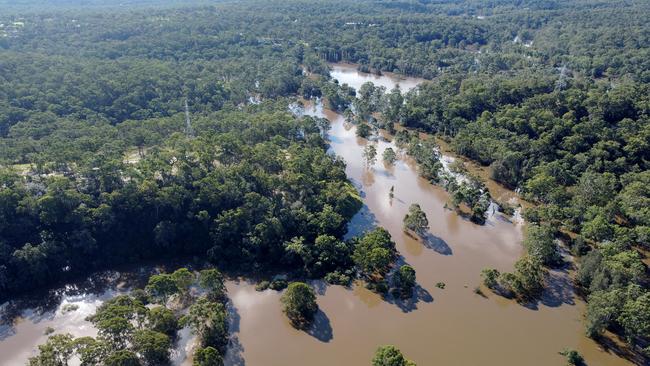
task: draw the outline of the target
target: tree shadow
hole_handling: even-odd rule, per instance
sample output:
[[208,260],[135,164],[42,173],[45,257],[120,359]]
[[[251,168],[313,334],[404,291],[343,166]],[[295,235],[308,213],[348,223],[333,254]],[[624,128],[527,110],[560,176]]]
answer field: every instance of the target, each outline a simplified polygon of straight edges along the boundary
[[359,212],[353,216],[348,224],[347,229],[348,230],[344,238],[346,240],[360,235],[375,228],[378,222],[376,216],[372,212],[367,205],[364,204]]
[[238,336],[240,329],[240,324],[241,318],[237,310],[230,300],[227,306],[229,317],[229,332],[230,334],[228,346],[224,359],[224,365],[229,366],[245,366],[245,361],[243,356],[244,348],[239,340]]
[[315,289],[314,290],[318,295],[323,296],[325,295],[328,284],[328,283],[322,280],[315,280],[310,282],[311,286]]
[[383,298],[388,302],[397,306],[402,312],[407,313],[412,311],[417,310],[419,302],[429,303],[433,302],[433,298],[431,294],[424,288],[417,283],[413,289],[411,297],[405,298],[397,297],[389,293]]
[[[403,298],[400,295],[396,296],[390,291],[383,296],[384,300],[395,305],[406,314],[417,309],[417,305],[421,302],[430,303],[434,300],[431,294],[424,288],[420,285],[416,283],[412,291],[411,297]],[[393,282],[394,276],[395,274],[401,266],[407,264],[403,256],[400,255],[396,262],[395,268],[390,275],[390,282]]]
[[628,361],[638,366],[646,366],[650,364],[650,358],[645,356],[641,353],[629,347],[624,343],[622,344],[617,342],[609,337],[605,336],[602,336],[594,339],[606,352],[615,354],[615,355]]
[[450,247],[443,239],[428,232],[423,236],[421,237],[421,241],[426,248],[431,249],[440,254],[445,255],[452,255],[452,250]]
[[316,314],[315,313],[314,319],[311,325],[305,332],[310,335],[322,342],[327,343],[333,339],[333,331],[330,320],[324,312],[319,308]]
[[538,310],[540,305],[543,305],[549,307],[558,307],[564,305],[575,305],[575,291],[573,283],[567,271],[563,269],[556,270],[552,269],[547,272],[545,278],[545,285],[542,292],[538,298],[523,302],[521,302],[521,305],[531,310]]

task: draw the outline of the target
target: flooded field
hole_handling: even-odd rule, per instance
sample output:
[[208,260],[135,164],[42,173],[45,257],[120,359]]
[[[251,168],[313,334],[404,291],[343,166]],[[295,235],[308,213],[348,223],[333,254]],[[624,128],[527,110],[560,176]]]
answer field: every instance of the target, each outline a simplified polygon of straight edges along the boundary
[[[245,280],[230,280],[227,285],[232,304],[232,325],[233,341],[227,356],[227,365],[269,366],[328,365],[369,365],[377,345],[394,344],[419,365],[562,365],[566,362],[559,352],[566,348],[576,348],[585,358],[588,365],[627,365],[627,361],[603,350],[593,341],[584,336],[582,315],[585,305],[574,295],[568,273],[562,270],[552,271],[549,280],[549,288],[537,303],[524,306],[484,291],[479,295],[474,291],[480,282],[480,271],[487,266],[508,272],[522,253],[523,223],[492,212],[485,225],[476,225],[444,207],[450,197],[444,190],[419,177],[414,163],[402,154],[394,166],[386,167],[380,159],[371,167],[366,167],[362,158],[364,145],[376,142],[379,158],[386,147],[396,147],[385,137],[371,142],[355,136],[355,127],[345,122],[344,118],[317,103],[305,105],[305,113],[325,117],[332,121],[329,136],[331,152],[346,160],[348,177],[362,193],[364,207],[350,225],[350,236],[374,226],[382,226],[391,233],[401,255],[400,261],[410,264],[417,272],[418,285],[415,297],[406,301],[387,300],[357,284],[349,288],[315,283],[320,309],[314,328],[308,332],[293,329],[280,309],[279,293],[271,290],[256,292],[253,283]],[[43,332],[50,326],[57,332],[68,331],[75,335],[92,335],[94,330],[83,319],[103,300],[122,290],[118,285],[97,295],[97,291],[61,297],[56,306],[42,311],[28,307],[14,310],[24,315],[14,324],[0,328],[0,365],[20,365],[46,337]],[[416,86],[422,80],[387,74],[380,76],[359,73],[350,65],[334,65],[331,76],[356,88],[368,80],[391,89],[398,82],[404,91]],[[431,228],[425,240],[415,240],[402,232],[402,220],[411,203],[418,203],[427,214]],[[186,336],[175,352],[175,364],[190,364],[185,355],[189,343]],[[65,312],[66,303],[78,303],[78,310]],[[391,200],[388,191],[394,186],[395,197]],[[437,283],[444,283],[444,289],[437,287]]]

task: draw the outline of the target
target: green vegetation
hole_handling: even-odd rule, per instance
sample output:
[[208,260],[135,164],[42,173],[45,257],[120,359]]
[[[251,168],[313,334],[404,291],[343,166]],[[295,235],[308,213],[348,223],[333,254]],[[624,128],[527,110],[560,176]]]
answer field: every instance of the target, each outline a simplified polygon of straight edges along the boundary
[[420,236],[424,236],[429,228],[429,223],[425,213],[422,210],[418,204],[411,204],[408,212],[405,216],[403,220],[404,230],[412,232]]
[[[119,295],[104,302],[93,315],[87,318],[98,330],[98,337],[85,337],[75,338],[68,334],[59,334],[51,335],[45,344],[39,346],[39,354],[29,359],[29,366],[67,365],[74,356],[79,358],[82,365],[125,365],[148,366],[169,364],[171,348],[180,326],[188,326],[196,333],[203,348],[197,349],[195,358],[200,366],[222,365],[222,357],[225,353],[228,337],[228,315],[225,309],[225,289],[222,283],[215,283],[215,278],[223,278],[217,269],[202,270],[198,275],[183,267],[171,274],[162,274],[151,276],[148,287],[162,278],[184,278],[167,296],[180,299],[191,297],[185,288],[195,285],[200,286],[209,295],[187,299],[194,304],[189,307],[187,314],[179,318],[182,307],[173,310],[164,306],[147,307],[140,299],[135,297],[136,291],[129,295]],[[223,299],[217,302],[211,298]]]
[[300,282],[294,282],[289,284],[281,299],[283,310],[291,322],[294,327],[301,329],[305,329],[309,327],[314,319],[314,317],[318,310],[318,306],[316,302],[316,297],[314,291],[307,284]]
[[363,152],[363,157],[367,167],[371,167],[376,163],[377,157],[377,150],[375,144],[369,143],[371,144],[366,145]]
[[416,273],[414,269],[410,266],[405,264],[400,267],[394,276],[394,281],[396,289],[400,297],[405,299],[411,297],[413,293],[413,290],[416,284]]
[[580,355],[578,351],[571,349],[566,349],[559,353],[565,356],[567,360],[567,365],[572,366],[579,366],[584,365],[584,360],[582,356]]
[[395,245],[389,232],[382,228],[377,228],[364,234],[362,237],[353,239],[354,247],[354,251],[352,257],[362,276],[372,283],[379,283],[383,282],[397,256]]
[[392,345],[385,345],[378,348],[372,360],[372,366],[417,366],[414,362],[409,360],[405,358],[399,349]]
[[539,260],[526,254],[515,263],[515,269],[513,273],[508,272],[500,273],[498,270],[489,268],[483,270],[481,274],[485,286],[507,297],[513,297],[522,302],[533,300],[541,294],[544,286],[546,270],[542,265]]
[[[346,178],[343,161],[327,154],[319,119],[292,116],[287,110],[296,97],[323,97],[327,106],[346,115],[363,137],[380,127],[395,133],[395,143],[417,162],[421,176],[448,189],[454,209],[481,225],[490,205],[489,193],[479,179],[444,170],[434,138],[419,138],[422,130],[447,141],[455,152],[485,166],[497,182],[516,190],[536,205],[523,213],[530,224],[525,240],[527,254],[511,273],[483,272],[485,285],[523,300],[540,295],[546,266],[559,265],[558,238],[578,257],[577,282],[588,301],[587,329],[596,338],[608,329],[623,335],[635,350],[648,346],[648,274],[639,248],[650,249],[650,52],[647,21],[650,5],[643,1],[548,0],[358,1],[265,1],[221,2],[207,6],[177,1],[135,1],[124,7],[91,0],[81,10],[72,2],[1,1],[0,66],[0,297],[5,298],[119,264],[198,255],[227,270],[289,271],[296,276],[327,278],[332,283],[350,283],[355,267],[371,282],[382,284],[396,257],[393,241],[376,231],[349,242],[342,241],[348,220],[360,209],[360,198]],[[364,84],[359,90],[328,80],[327,62],[355,62],[361,71],[402,73],[432,79],[409,92]],[[76,346],[59,336],[42,350],[43,363],[56,363],[76,351],[91,359],[115,331],[137,338],[121,316],[104,323],[100,341]],[[131,344],[107,355],[103,364],[136,364],[145,356],[156,362],[163,358],[164,339],[155,333],[138,333],[138,350]],[[172,298],[189,305],[188,273],[155,276],[145,290],[152,302],[165,306]],[[427,225],[420,215],[411,215],[405,228],[422,235]],[[127,307],[141,310],[141,291]],[[219,303],[223,291],[217,288],[207,301]],[[209,347],[204,347],[205,363],[216,362]]]
[[393,165],[397,159],[397,156],[395,152],[392,148],[388,147],[384,151],[382,155],[383,162],[387,164],[388,165]]

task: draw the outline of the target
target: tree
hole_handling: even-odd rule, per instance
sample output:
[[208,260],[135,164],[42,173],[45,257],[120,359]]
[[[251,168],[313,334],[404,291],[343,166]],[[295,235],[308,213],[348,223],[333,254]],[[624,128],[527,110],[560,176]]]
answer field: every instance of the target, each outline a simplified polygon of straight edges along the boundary
[[224,278],[220,271],[215,268],[200,271],[199,278],[199,283],[201,287],[208,291],[208,296],[211,301],[216,301],[220,302],[225,300],[226,292]]
[[372,366],[416,366],[415,362],[406,359],[398,348],[392,345],[387,345],[383,346],[380,346],[376,351],[372,361]]
[[565,356],[567,360],[567,364],[573,366],[580,366],[584,364],[584,360],[583,358],[578,351],[571,349],[566,349],[559,353]]
[[364,148],[363,155],[367,167],[371,167],[375,164],[377,155],[377,150],[375,145],[373,144],[369,144]]
[[104,361],[103,366],[142,366],[138,357],[134,352],[124,349],[121,350],[118,350],[108,355]]
[[405,216],[403,222],[405,231],[411,231],[415,233],[420,236],[424,236],[429,228],[429,224],[426,215],[422,210],[418,204],[411,204],[408,212]]
[[515,274],[518,280],[519,287],[517,290],[518,294],[524,298],[533,298],[539,295],[543,289],[545,272],[540,263],[535,259],[529,256],[524,256],[515,263]]
[[211,346],[223,353],[226,347],[228,339],[228,316],[225,308],[223,304],[210,301],[204,297],[197,300],[189,309],[187,314],[181,318],[180,324],[184,326],[187,325],[191,327],[193,332],[197,335],[202,345],[205,347]]
[[404,103],[404,99],[401,93],[399,85],[397,85],[383,98],[388,100],[383,102],[384,107],[383,114],[388,123],[398,122],[402,108]]
[[181,295],[182,298],[187,298],[191,286],[195,280],[195,275],[186,268],[180,268],[172,273],[171,277],[177,290]]
[[168,336],[162,333],[146,329],[144,330],[137,330],[134,334],[132,344],[133,351],[140,355],[143,361],[144,365],[148,365],[153,366],[166,364],[169,362],[171,342]]
[[360,238],[353,241],[354,249],[352,257],[356,265],[367,278],[380,281],[385,277],[396,257],[396,253],[395,244],[392,240],[390,233],[383,228],[379,227],[366,233]]
[[493,290],[497,289],[498,283],[498,279],[500,274],[498,270],[491,268],[486,268],[481,271],[481,277],[483,278],[483,282],[485,286]]
[[393,165],[397,159],[397,157],[395,151],[391,148],[389,147],[384,150],[383,155],[383,160],[385,164],[389,165]]
[[169,297],[178,292],[178,288],[176,282],[172,276],[168,274],[162,274],[154,275],[150,277],[147,285],[145,288],[151,297],[155,299],[162,304],[166,304]]
[[624,328],[629,343],[633,343],[635,338],[645,339],[650,338],[650,292],[645,291],[642,295],[634,298],[629,298],[624,305],[620,315],[618,321]]
[[356,136],[363,138],[368,138],[371,134],[371,130],[370,126],[366,123],[361,123],[357,126],[356,131]]
[[147,315],[148,327],[152,330],[165,334],[171,337],[174,337],[178,329],[178,321],[174,313],[170,310],[165,307],[161,306],[158,306],[151,308]]
[[46,343],[38,346],[39,353],[37,356],[29,358],[29,366],[67,366],[70,359],[71,359],[75,349],[75,345],[73,341],[73,337],[69,334],[58,334],[49,337]]
[[591,294],[588,298],[586,316],[586,331],[588,336],[595,337],[602,335],[607,328],[612,324],[619,315],[625,303],[625,295],[622,289],[614,289],[609,291],[598,291]]
[[529,255],[543,264],[553,264],[558,262],[560,258],[557,246],[554,236],[554,231],[550,226],[546,225],[541,226],[536,224],[532,224],[527,227],[523,245]]
[[401,296],[403,298],[407,298],[411,297],[413,289],[416,284],[416,273],[414,269],[410,266],[405,264],[401,266],[395,275],[395,280],[396,284],[400,290]]
[[224,362],[222,357],[216,349],[212,347],[206,347],[197,349],[193,357],[193,366],[223,366]]
[[287,316],[294,327],[301,329],[307,328],[311,324],[318,309],[315,293],[307,284],[300,282],[292,282],[287,288],[281,298],[283,311]]

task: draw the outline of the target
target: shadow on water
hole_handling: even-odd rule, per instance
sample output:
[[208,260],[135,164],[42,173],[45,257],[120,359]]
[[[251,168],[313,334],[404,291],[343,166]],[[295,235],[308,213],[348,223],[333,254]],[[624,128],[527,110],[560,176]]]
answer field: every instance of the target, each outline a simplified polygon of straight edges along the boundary
[[433,302],[433,298],[431,294],[424,288],[417,284],[416,284],[413,290],[412,296],[409,298],[403,299],[405,298],[396,297],[390,294],[386,295],[385,300],[390,303],[396,305],[402,312],[407,313],[412,311],[417,310],[419,302],[429,303]]
[[618,337],[618,341],[606,336],[602,336],[595,339],[596,342],[607,352],[612,353],[618,356],[627,360],[635,365],[640,366],[645,366],[650,365],[650,357],[644,356],[640,350],[635,350],[631,349],[625,344],[624,340]]
[[322,280],[315,280],[310,283],[316,293],[320,296],[324,296],[326,292],[326,290],[328,286],[327,282],[326,282]]
[[[412,291],[411,297],[403,298],[399,296],[394,296],[390,291],[382,298],[389,303],[396,305],[401,310],[406,313],[417,310],[419,302],[430,303],[434,300],[431,294],[423,287],[416,283]],[[389,282],[394,284],[395,274],[400,267],[407,264],[403,256],[398,257],[395,268],[389,276]]]
[[348,224],[348,230],[346,234],[344,239],[349,239],[360,235],[376,227],[378,221],[375,215],[371,211],[368,206],[364,204],[361,209],[351,220]]
[[320,308],[315,315],[313,323],[310,328],[305,330],[306,333],[312,336],[322,342],[327,343],[333,339],[333,331],[330,320],[324,312]]
[[229,301],[228,305],[229,321],[229,329],[230,337],[227,351],[224,360],[224,365],[229,366],[245,366],[245,361],[243,356],[244,352],[244,348],[239,339],[238,335],[240,331],[240,322],[241,318],[237,310],[233,304]]
[[452,251],[451,247],[441,238],[430,233],[426,233],[421,239],[422,243],[426,248],[431,249],[440,254],[445,255],[451,255]]

